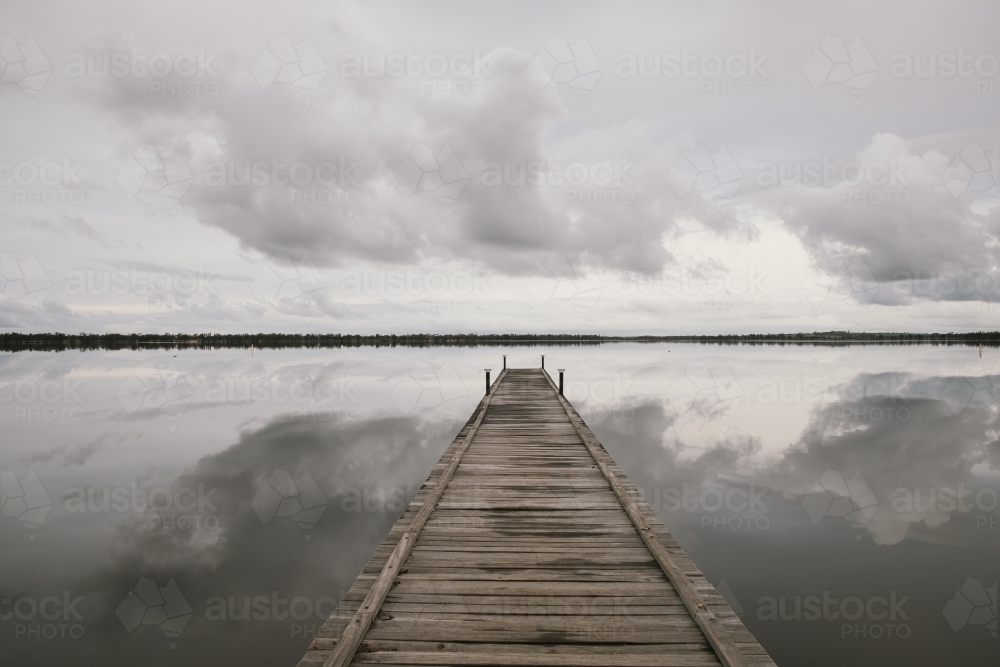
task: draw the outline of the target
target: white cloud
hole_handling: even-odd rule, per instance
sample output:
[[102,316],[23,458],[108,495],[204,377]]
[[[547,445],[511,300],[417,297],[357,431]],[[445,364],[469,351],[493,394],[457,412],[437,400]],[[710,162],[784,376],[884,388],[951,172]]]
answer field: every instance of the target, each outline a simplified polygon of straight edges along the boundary
[[[888,76],[892,53],[940,50],[935,34],[904,29],[916,19],[934,25],[946,10],[902,5],[889,21],[859,2],[773,20],[736,3],[709,22],[701,9],[645,8],[626,17],[603,5],[531,7],[529,22],[480,4],[467,16],[429,9],[348,3],[333,7],[307,3],[293,14],[262,2],[210,11],[218,21],[188,18],[203,6],[182,1],[168,17],[69,7],[57,20],[33,4],[10,8],[3,46],[5,125],[0,130],[3,251],[19,261],[34,256],[52,284],[43,299],[9,297],[1,302],[0,325],[35,329],[296,328],[367,330],[376,321],[404,330],[662,330],[662,312],[679,328],[723,330],[814,329],[833,312],[802,291],[804,282],[854,305],[866,300],[875,328],[907,328],[945,316],[956,330],[989,325],[974,305],[1000,299],[1000,290],[947,291],[950,278],[988,284],[997,262],[996,148],[1000,133],[987,103],[999,81]],[[760,268],[781,264],[797,297],[769,300],[767,311],[708,312],[700,295],[609,297],[619,276],[696,273],[680,238],[696,229],[699,259],[731,263],[751,254]],[[322,289],[331,270],[418,271],[439,265],[470,267],[497,276],[488,312],[479,300],[462,312],[454,300],[380,298],[344,306]],[[67,295],[63,277],[71,270],[124,264],[201,267],[226,276],[210,302],[179,302],[158,310],[109,294]],[[906,184],[844,180],[761,184],[761,166],[826,160],[869,168],[895,164]],[[581,309],[560,298],[538,307],[538,293],[524,288],[553,254],[573,263],[577,285],[603,285],[600,297]],[[174,65],[167,76],[100,74],[102,58],[135,52],[149,59],[167,57]],[[713,62],[753,52],[767,61],[766,73],[748,90],[730,75],[711,77]],[[260,296],[261,287],[307,256],[311,274],[295,298]],[[978,8],[960,36],[965,53],[992,53],[989,19],[999,10]],[[69,193],[39,168],[76,163],[85,188]],[[363,75],[365,58],[371,63],[413,57],[421,73]],[[643,77],[642,62],[667,67],[680,57],[677,76]],[[636,57],[636,77],[617,77],[613,67],[622,53]],[[183,65],[204,52],[211,75],[186,77]],[[64,219],[79,220],[92,232],[87,237],[58,232]],[[92,74],[68,76],[69,54]],[[697,78],[684,75],[684,54],[697,59]],[[341,68],[349,54],[362,73],[346,77]],[[761,229],[783,229],[780,247]],[[834,104],[839,93],[865,105]],[[948,302],[968,302],[965,310],[943,310]],[[8,287],[28,284],[4,273]]]

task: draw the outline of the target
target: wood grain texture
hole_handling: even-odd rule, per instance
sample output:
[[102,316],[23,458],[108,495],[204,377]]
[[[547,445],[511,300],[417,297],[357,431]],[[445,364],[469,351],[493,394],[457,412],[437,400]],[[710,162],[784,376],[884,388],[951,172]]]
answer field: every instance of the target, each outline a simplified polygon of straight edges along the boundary
[[539,369],[506,369],[435,467],[414,499],[311,644],[299,667],[354,665],[550,665],[695,666],[710,665],[774,667],[772,661],[667,530],[545,372]]

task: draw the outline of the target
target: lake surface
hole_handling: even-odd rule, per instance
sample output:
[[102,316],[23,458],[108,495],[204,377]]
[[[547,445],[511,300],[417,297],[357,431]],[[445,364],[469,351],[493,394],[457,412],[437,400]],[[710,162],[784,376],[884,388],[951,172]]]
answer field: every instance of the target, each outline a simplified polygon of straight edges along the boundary
[[739,346],[683,344],[613,344],[596,346],[98,351],[0,353],[0,458],[3,504],[0,526],[0,656],[6,664],[83,665],[293,665],[483,395],[483,367],[532,366],[567,369],[566,395],[709,579],[717,586],[779,665],[997,665],[997,582],[1000,569],[1000,350],[957,346]]

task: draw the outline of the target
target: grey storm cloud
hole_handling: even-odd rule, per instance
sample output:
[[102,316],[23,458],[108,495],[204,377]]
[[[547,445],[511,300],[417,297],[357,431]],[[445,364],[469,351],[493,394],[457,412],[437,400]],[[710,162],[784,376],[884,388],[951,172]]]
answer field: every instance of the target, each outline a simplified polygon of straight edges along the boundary
[[[356,260],[401,263],[434,256],[476,261],[513,274],[530,273],[553,250],[573,258],[585,255],[592,266],[654,273],[670,256],[660,239],[673,228],[674,211],[702,217],[706,227],[725,233],[740,226],[733,217],[695,197],[680,202],[665,179],[678,150],[672,141],[651,147],[643,125],[627,124],[553,145],[549,133],[568,114],[555,86],[539,87],[528,74],[531,53],[501,47],[488,54],[490,95],[435,99],[414,95],[420,84],[406,79],[351,79],[304,104],[302,93],[293,87],[263,88],[242,72],[221,70],[218,95],[159,104],[136,79],[112,79],[92,88],[94,103],[118,115],[146,146],[172,146],[195,175],[183,199],[202,223],[224,229],[248,248],[268,255],[281,254],[330,266]],[[444,154],[452,155],[463,186],[445,201],[422,189]],[[425,179],[414,188],[400,182],[404,162],[416,159]],[[599,208],[572,205],[597,189],[610,191],[611,200]]]
[[[425,424],[414,418],[380,418],[352,421],[325,421],[301,417],[280,417],[255,430],[244,432],[230,448],[204,458],[172,482],[170,490],[197,489],[208,502],[206,512],[218,520],[218,528],[208,528],[206,523],[166,530],[146,515],[131,515],[117,526],[118,542],[113,559],[76,586],[88,591],[87,599],[105,599],[105,616],[95,618],[88,627],[88,634],[99,638],[122,633],[113,609],[142,576],[162,585],[172,578],[195,613],[181,640],[193,646],[220,629],[218,625],[206,626],[206,611],[212,598],[235,599],[240,610],[244,610],[244,596],[277,596],[286,600],[301,595],[314,602],[326,598],[325,614],[332,610],[342,591],[346,591],[409,500],[406,495],[415,493],[460,424]],[[292,480],[311,479],[315,504],[326,509],[307,531],[281,512],[276,518],[255,510],[255,497],[281,477]],[[287,623],[224,624],[233,632],[267,633],[268,641],[247,650],[246,660],[265,652],[278,661],[302,650],[293,637],[290,642]],[[101,664],[100,646],[84,645],[80,659],[83,664]],[[219,650],[211,641],[205,643],[204,651]],[[326,618],[317,616],[307,622],[320,625]],[[290,492],[305,491],[305,482]],[[138,649],[125,645],[124,653]]]
[[[182,0],[166,11],[61,5],[58,21],[42,6],[20,3],[4,9],[4,34],[38,74],[19,78],[17,66],[0,89],[0,102],[9,118],[0,159],[4,265],[0,282],[0,325],[21,330],[245,330],[250,327],[369,331],[376,321],[394,330],[496,330],[529,325],[637,333],[662,330],[661,311],[683,330],[812,329],[817,317],[858,318],[850,298],[802,310],[802,283],[849,283],[854,300],[884,306],[867,310],[877,328],[916,328],[968,301],[950,330],[976,330],[986,325],[978,304],[999,297],[996,123],[989,110],[998,82],[987,66],[996,58],[989,3],[965,3],[959,10],[895,2],[883,13],[857,1],[830,7],[748,7],[728,2],[722,12],[647,3],[624,17],[609,3],[442,4],[424,8],[388,2],[297,3],[294,10],[252,0],[238,12]],[[550,299],[544,313],[523,282],[547,273],[553,256],[581,282],[691,273],[690,263],[710,259],[738,272],[748,263],[782,281],[764,312],[714,314],[700,308],[697,297],[638,293],[567,313]],[[303,265],[313,271],[476,270],[498,277],[489,299],[442,299],[472,303],[465,311],[412,307],[415,294],[365,294],[357,299],[323,296],[317,282],[264,296],[249,283],[269,270],[292,283]],[[222,275],[240,275],[211,299],[168,298],[151,306],[129,295],[67,294],[58,279],[74,268],[119,262],[190,266],[193,260]],[[815,181],[808,169],[826,161],[869,169],[858,183],[840,169]],[[973,75],[949,74],[944,66],[960,52],[971,58]],[[24,288],[37,282],[36,260],[52,282],[51,294]],[[958,15],[961,31],[941,28]]]
[[[861,522],[879,544],[894,544],[904,540],[919,523],[935,529],[950,520],[956,512],[972,510],[975,490],[982,483],[980,465],[997,470],[997,442],[1000,425],[995,410],[995,400],[987,389],[974,389],[996,381],[996,376],[982,375],[977,371],[965,376],[920,377],[907,374],[860,375],[852,380],[849,387],[861,388],[861,396],[848,396],[816,408],[805,431],[779,458],[757,472],[757,476],[772,489],[797,500],[818,489],[825,476],[848,480],[859,474],[867,491],[861,495],[872,494],[873,514]],[[955,497],[963,489],[965,509],[949,506],[946,496]],[[990,512],[988,504],[977,509]],[[857,505],[853,488],[850,495]]]
[[659,402],[647,401],[631,407],[630,418],[599,420],[590,425],[627,475],[638,475],[637,479],[649,480],[656,486],[680,487],[685,483],[696,488],[742,468],[750,458],[760,450],[760,442],[755,438],[738,436],[717,440],[695,457],[682,456],[683,443],[669,433],[677,418],[677,414]]
[[[33,572],[41,561],[58,572],[74,595],[83,597],[78,609],[86,620],[86,636],[77,643],[74,660],[81,665],[107,665],[108,641],[115,641],[117,659],[166,666],[173,659],[159,630],[148,639],[163,642],[164,651],[149,653],[148,644],[126,637],[116,609],[141,578],[150,579],[163,588],[172,579],[194,613],[178,642],[210,659],[226,660],[226,655],[250,662],[264,658],[272,662],[296,661],[303,651],[301,635],[289,635],[292,623],[320,626],[355,579],[462,424],[455,422],[423,422],[417,418],[378,417],[351,421],[282,416],[239,435],[229,448],[205,456],[167,485],[173,495],[186,488],[202,499],[192,513],[200,519],[168,527],[163,520],[178,508],[157,514],[90,512],[69,515],[59,512],[49,523],[68,521],[74,536],[61,547],[25,553],[28,542],[10,545],[14,563],[31,562],[27,570],[15,570],[3,585],[4,597],[16,598],[38,584]],[[212,599],[235,600],[235,610],[245,611],[244,598],[262,595],[287,601],[300,595],[313,603],[314,614],[303,620],[214,623],[206,614]],[[276,480],[282,492],[281,478],[299,480],[306,476],[312,481],[313,500],[303,504],[326,508],[306,530],[282,509],[277,517],[259,513],[255,499]],[[34,455],[33,461],[57,459],[75,467],[96,443],[114,444],[112,437],[74,448],[60,447]],[[223,648],[217,633],[245,634],[253,640]],[[25,645],[11,647],[12,660],[47,649]],[[307,491],[306,484],[296,484],[291,493]],[[96,548],[80,548],[89,538]],[[148,477],[159,477],[162,471],[149,470]],[[146,477],[134,480],[142,488]],[[82,542],[76,531],[88,534]]]
[[[862,374],[849,381],[838,399],[815,407],[806,430],[777,456],[762,458],[758,439],[737,433],[713,442],[695,456],[681,455],[684,445],[672,431],[677,416],[656,400],[635,405],[629,419],[619,418],[595,421],[591,426],[617,462],[639,487],[703,489],[706,485],[751,484],[768,491],[768,498],[785,497],[801,515],[798,505],[819,488],[824,476],[850,481],[856,474],[873,496],[871,516],[857,522],[880,544],[896,544],[908,537],[935,539],[929,529],[953,533],[946,525],[962,512],[947,499],[961,492],[967,512],[983,484],[983,468],[1000,471],[1000,421],[990,406],[996,403],[987,387],[996,385],[999,376],[969,370],[968,375],[924,377],[907,374]],[[976,509],[989,513],[990,492]],[[672,529],[686,535],[689,527],[677,523]],[[709,414],[701,416],[711,422],[715,417]],[[860,387],[861,396],[852,395]]]
[[[237,443],[222,452],[204,457],[191,470],[177,477],[173,487],[215,489],[211,499],[218,514],[221,533],[214,535],[197,530],[159,531],[144,516],[120,528],[125,545],[117,568],[162,569],[179,568],[193,573],[205,567],[209,570],[247,557],[250,552],[260,567],[299,557],[287,540],[303,541],[301,530],[292,522],[270,524],[263,521],[251,505],[256,495],[272,480],[277,469],[296,479],[308,473],[330,508],[317,524],[315,540],[341,539],[353,530],[378,530],[382,524],[389,525],[396,519],[392,511],[355,513],[353,504],[345,511],[341,506],[345,496],[361,490],[373,498],[390,488],[417,490],[448,441],[448,429],[458,428],[450,424],[427,426],[411,418],[389,418],[361,420],[320,420],[307,417],[283,417],[242,435]],[[345,568],[358,567],[367,552],[353,553],[345,550]],[[351,573],[343,571],[343,581],[349,582]],[[358,523],[352,528],[343,524]]]
[[111,445],[120,443],[125,440],[125,436],[117,434],[109,433],[101,436],[94,440],[80,445],[60,445],[47,450],[36,452],[23,458],[23,462],[29,465],[36,462],[45,462],[58,459],[62,467],[83,466],[94,454]]
[[884,134],[875,136],[868,147],[848,162],[829,161],[829,170],[818,160],[809,165],[767,165],[767,171],[757,171],[760,181],[777,186],[760,196],[801,240],[817,264],[831,274],[870,285],[889,284],[879,294],[879,301],[900,302],[921,297],[937,300],[989,299],[996,292],[999,219],[995,209],[988,212],[975,211],[970,200],[954,189],[959,176],[950,158],[935,150],[915,155],[900,136]]

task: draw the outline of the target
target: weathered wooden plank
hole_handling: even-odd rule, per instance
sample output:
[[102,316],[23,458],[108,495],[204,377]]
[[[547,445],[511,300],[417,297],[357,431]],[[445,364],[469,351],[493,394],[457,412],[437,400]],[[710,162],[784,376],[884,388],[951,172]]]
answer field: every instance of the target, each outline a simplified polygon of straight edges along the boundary
[[673,641],[684,643],[704,641],[704,635],[691,616],[647,617],[624,618],[589,616],[570,617],[546,616],[514,617],[502,615],[484,619],[471,616],[463,619],[441,619],[427,615],[400,619],[393,618],[374,622],[366,637],[386,640],[418,637],[433,641],[575,643],[669,643]]
[[591,552],[537,553],[494,553],[456,552],[423,552],[418,555],[414,554],[415,561],[407,561],[407,566],[423,568],[450,568],[454,567],[499,569],[504,568],[576,568],[601,565],[614,566],[655,565],[656,561],[648,550],[600,550]]
[[[484,401],[476,421],[452,456],[451,462],[436,481],[435,490],[427,497],[400,540],[353,617],[348,623],[339,642],[325,662],[323,667],[346,667],[350,662],[358,646],[370,628],[386,595],[392,586],[420,531],[432,512],[437,501],[443,493],[451,477],[460,464],[461,456],[468,447],[477,429],[482,422],[488,409],[492,395],[488,395]],[[505,370],[497,377],[497,383],[501,382],[505,374]]]
[[597,554],[602,555],[613,549],[615,553],[624,553],[636,555],[648,555],[648,551],[641,542],[628,542],[582,543],[568,550],[565,545],[553,544],[549,545],[528,543],[514,544],[495,543],[489,546],[481,544],[472,545],[466,542],[437,543],[431,542],[421,542],[413,548],[412,553],[422,553],[426,552],[455,554],[464,553],[485,554],[548,553],[564,554],[571,553],[581,557],[590,554]]
[[557,580],[541,582],[532,580],[507,580],[485,581],[454,579],[431,580],[427,579],[402,579],[390,594],[418,594],[503,595],[621,596],[636,597],[668,595],[674,591],[665,578],[661,574],[659,586],[652,586],[646,581],[615,581]]
[[644,548],[644,543],[637,537],[626,535],[599,535],[583,537],[543,537],[495,539],[475,534],[471,534],[460,538],[452,537],[423,535],[415,549],[459,547],[471,550],[481,549],[486,550],[514,551],[529,550],[557,550],[561,551],[578,547],[606,547],[611,548],[619,546]]
[[[399,651],[416,651],[421,652],[436,651],[445,652],[496,654],[501,652],[519,655],[598,655],[609,656],[621,651],[621,646],[612,644],[562,644],[558,643],[536,644],[512,643],[508,644],[456,642],[435,642],[412,640],[385,641],[366,639],[359,649],[359,653]],[[641,644],[629,646],[629,651],[634,654],[688,655],[702,653],[711,653],[704,642],[696,643]]]
[[352,664],[431,665],[471,665],[490,666],[494,665],[570,667],[574,666],[587,667],[701,667],[719,665],[719,661],[714,654],[706,652],[686,652],[670,654],[645,654],[633,655],[623,652],[604,654],[582,654],[576,653],[536,654],[511,653],[499,647],[497,652],[492,654],[479,652],[401,651],[371,652],[358,655]]
[[[718,653],[726,664],[774,666],[770,659],[691,560],[546,375],[537,369],[506,370],[433,470],[410,506],[315,639],[299,667],[334,663],[350,652],[351,664],[441,665],[720,665]],[[372,622],[354,652],[341,640],[352,633],[343,626],[367,613]],[[394,568],[396,574],[378,604],[371,608],[372,596]],[[401,549],[406,552],[401,564],[392,560]]]
[[445,600],[434,600],[432,596],[421,596],[420,600],[407,601],[387,600],[382,604],[382,611],[395,617],[405,614],[414,617],[436,616],[440,617],[481,615],[488,618],[499,615],[542,616],[612,616],[619,619],[623,617],[681,615],[688,619],[687,609],[679,599],[674,600],[674,604],[638,605],[625,597],[619,605],[613,598],[602,598],[603,603],[597,603],[585,598],[577,603],[554,603],[545,599],[530,599],[523,602],[504,601],[500,602],[489,602],[498,598],[490,596],[480,600],[460,600],[454,595]]
[[[607,581],[620,582],[660,582],[670,584],[658,567],[652,566],[643,569],[618,567],[611,569],[604,567],[587,568],[575,567],[542,569],[538,568],[525,569],[446,567],[423,566],[411,563],[405,568],[408,572],[401,572],[397,580],[402,583],[410,579],[418,579],[437,582],[452,580],[481,581],[485,590],[490,582],[509,581],[551,582],[564,581],[593,582]],[[542,592],[543,588],[540,584],[537,589]]]
[[[706,603],[689,579],[654,533],[635,499],[623,488],[620,478],[625,476],[612,469],[604,451],[595,449],[593,442],[597,440],[581,429],[582,421],[565,399],[558,396],[570,420],[615,492],[619,496],[626,511],[655,558],[684,601],[692,616],[707,638],[725,667],[749,667],[748,661],[716,614],[708,609]],[[552,381],[546,372],[545,376],[551,385]]]
[[664,594],[653,596],[647,596],[637,601],[634,596],[610,595],[605,596],[507,595],[457,595],[396,593],[392,591],[384,604],[397,603],[403,604],[418,603],[453,604],[463,607],[470,607],[506,605],[515,608],[538,609],[540,613],[547,613],[549,609],[561,609],[565,607],[576,607],[593,609],[619,605],[626,613],[638,607],[684,606],[679,597],[674,594]]

